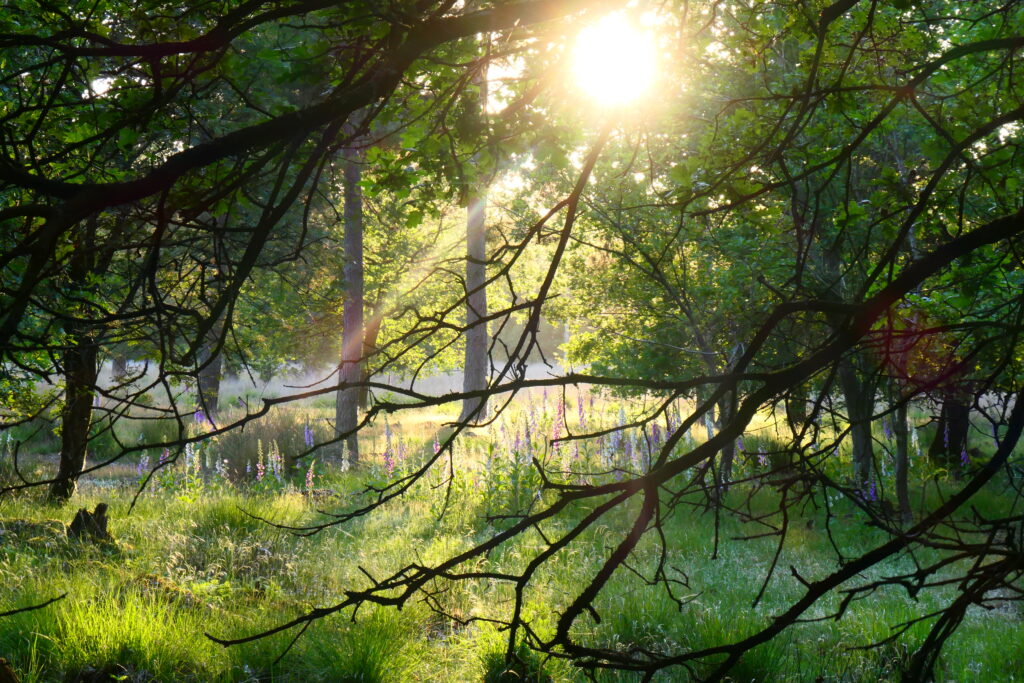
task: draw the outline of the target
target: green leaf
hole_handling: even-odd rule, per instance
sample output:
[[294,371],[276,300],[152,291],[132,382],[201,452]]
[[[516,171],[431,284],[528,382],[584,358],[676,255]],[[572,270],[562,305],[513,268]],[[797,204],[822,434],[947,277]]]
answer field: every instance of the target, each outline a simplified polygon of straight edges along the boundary
[[405,223],[408,228],[414,228],[419,226],[424,221],[424,212],[420,210],[412,210],[407,214]]

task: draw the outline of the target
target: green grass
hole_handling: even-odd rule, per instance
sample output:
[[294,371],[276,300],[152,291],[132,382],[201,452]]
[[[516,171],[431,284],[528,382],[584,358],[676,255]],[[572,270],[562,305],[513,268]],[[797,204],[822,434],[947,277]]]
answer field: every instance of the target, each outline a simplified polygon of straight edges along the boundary
[[[36,493],[0,500],[0,586],[0,612],[67,593],[66,598],[46,608],[0,620],[0,655],[9,659],[25,681],[58,681],[96,670],[128,680],[241,681],[577,681],[584,677],[565,661],[544,658],[520,646],[515,663],[505,663],[505,635],[483,621],[463,626],[442,618],[417,596],[399,610],[369,606],[320,620],[286,653],[290,633],[227,649],[206,638],[206,633],[225,638],[245,637],[317,607],[339,603],[346,590],[366,587],[365,574],[384,577],[410,562],[435,563],[489,536],[501,522],[487,522],[497,493],[510,490],[517,475],[504,460],[487,468],[488,444],[497,443],[496,432],[480,432],[461,450],[449,514],[439,519],[445,490],[438,475],[374,514],[310,537],[300,537],[256,520],[256,516],[287,526],[321,520],[316,508],[341,509],[355,505],[361,477],[380,478],[381,432],[368,437],[367,464],[359,473],[327,471],[316,484],[336,494],[314,502],[301,493],[301,470],[290,487],[260,490],[210,482],[188,493],[172,487],[147,491],[129,515],[134,471],[112,469],[125,485],[112,488],[99,478],[83,484],[69,508],[49,508]],[[650,586],[630,572],[618,571],[594,605],[597,617],[582,615],[572,632],[579,641],[615,648],[697,649],[741,639],[760,629],[803,592],[790,567],[811,579],[823,577],[837,567],[820,511],[798,511],[765,599],[752,605],[775,547],[772,537],[737,543],[727,539],[761,531],[724,515],[718,557],[712,558],[714,518],[697,507],[680,507],[665,524],[676,603],[661,586]],[[955,594],[951,587],[911,597],[891,588],[854,602],[842,620],[806,623],[749,652],[730,673],[734,681],[875,681],[893,679],[928,627],[917,625],[899,642],[876,649],[856,649],[887,637],[894,625],[943,606]],[[630,525],[638,507],[635,500],[605,518],[542,568],[528,591],[525,615],[540,638],[554,633],[556,611],[567,605]],[[1017,608],[971,611],[941,657],[936,675],[942,681],[1007,680],[1024,666],[1024,626]],[[495,618],[507,614],[512,594],[507,586],[478,581],[436,585],[435,604],[456,616]],[[50,519],[68,520],[76,507],[91,507],[100,500],[108,502],[117,549],[100,549],[67,541]],[[832,530],[835,542],[850,556],[884,540],[847,502],[837,501]],[[544,545],[540,534],[532,530],[473,566],[519,569]],[[433,418],[406,430],[413,454],[428,450],[440,421]],[[542,527],[545,536],[556,536],[590,509],[580,504]],[[657,556],[655,537],[644,537],[630,564],[648,571]],[[1007,498],[993,489],[974,500],[978,509],[993,515],[1006,507]],[[901,557],[864,573],[861,582],[913,564]],[[805,616],[825,617],[839,605],[839,596],[830,596]],[[767,489],[754,498],[754,509],[768,509],[775,500]],[[659,673],[657,680],[688,680],[685,668]],[[629,681],[637,676],[599,671],[598,680]],[[292,432],[305,416],[278,419],[280,429]],[[926,502],[937,502],[942,483],[926,488]],[[700,663],[695,672],[708,671],[715,662]],[[509,457],[498,447],[491,458]]]

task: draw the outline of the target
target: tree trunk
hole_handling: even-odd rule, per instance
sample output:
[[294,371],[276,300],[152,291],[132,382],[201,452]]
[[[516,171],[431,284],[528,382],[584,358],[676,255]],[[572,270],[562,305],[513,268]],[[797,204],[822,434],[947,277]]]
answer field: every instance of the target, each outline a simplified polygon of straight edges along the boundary
[[[373,311],[371,311],[369,320],[365,325],[363,340],[363,364],[361,374],[361,378],[364,383],[369,380],[369,368],[365,360],[374,353],[382,322],[376,306]],[[368,407],[369,395],[369,388],[365,385],[359,388],[358,408],[365,411]]]
[[967,401],[957,394],[949,393],[944,396],[937,425],[936,431],[928,451],[928,457],[938,464],[947,465],[955,463],[966,450],[970,423],[970,406]]
[[807,420],[808,412],[808,393],[806,385],[801,385],[791,389],[785,396],[785,407],[787,419],[792,426],[799,427],[803,427]]
[[350,150],[344,157],[344,265],[345,297],[343,309],[343,331],[341,361],[339,367],[339,388],[336,399],[335,429],[337,437],[348,432],[345,442],[347,446],[349,464],[354,465],[359,462],[359,450],[357,434],[359,387],[344,388],[346,384],[357,384],[361,378],[361,361],[363,338],[364,275],[363,266],[363,220],[362,193],[360,185],[362,171],[360,155]]
[[716,418],[715,405],[713,404],[709,406],[704,418],[704,423],[707,441],[710,441],[715,435]]
[[[481,320],[488,314],[486,287],[486,216],[488,192],[486,183],[470,178],[467,194],[467,230],[466,287],[467,291],[465,348],[463,388],[464,392],[482,391],[487,388],[489,363],[488,352],[489,337],[486,323]],[[473,106],[473,115],[482,132],[486,127],[486,106],[488,95],[487,70],[486,63],[474,74],[473,83],[478,89],[478,100]],[[459,421],[478,421],[487,418],[487,398],[464,399]]]
[[120,383],[124,381],[128,374],[128,358],[126,353],[118,351],[112,356],[112,378],[116,383]]
[[[736,442],[730,439],[723,447],[720,452],[719,466],[716,473],[717,477],[716,485],[719,498],[727,491],[731,480]],[[732,393],[728,393],[718,401],[719,421],[720,428],[728,425],[732,417]]]
[[864,379],[864,375],[853,358],[846,356],[839,363],[839,374],[846,405],[848,419],[850,423],[853,449],[853,463],[855,486],[866,486],[870,482],[873,460],[873,446],[871,430],[871,424],[874,412],[874,390],[870,380]]
[[85,466],[90,424],[97,377],[97,348],[94,340],[81,330],[70,330],[68,348],[63,352],[64,374],[66,388],[65,404],[61,412],[61,447],[58,473],[50,489],[50,498],[57,502],[66,502],[74,493],[78,478]]
[[199,405],[209,419],[215,419],[219,411],[219,394],[222,376],[223,358],[219,351],[214,355],[219,339],[220,330],[219,326],[215,326],[216,333],[211,332],[211,337],[200,351],[199,362],[198,382]]
[[[67,346],[62,353],[65,388],[65,401],[61,413],[61,447],[58,471],[49,491],[50,499],[61,504],[71,498],[77,486],[77,480],[85,466],[93,404],[98,376],[98,347],[92,327],[72,317],[64,326],[67,336]],[[94,241],[95,222],[86,224],[77,239],[69,263],[69,285],[72,290],[84,288],[96,265],[96,253]]]
[[902,402],[897,408],[895,414],[894,434],[896,443],[895,470],[896,489],[901,521],[905,524],[909,524],[912,520],[912,514],[908,483],[909,458],[908,437],[909,433],[908,424],[907,406],[906,402]]
[[[487,386],[488,354],[488,336],[486,323],[478,322],[487,315],[486,276],[486,209],[487,195],[485,191],[470,196],[467,212],[467,252],[466,271],[467,301],[464,374],[463,391],[468,392],[484,390]],[[472,419],[479,420],[486,417],[486,399],[465,399],[460,420]]]

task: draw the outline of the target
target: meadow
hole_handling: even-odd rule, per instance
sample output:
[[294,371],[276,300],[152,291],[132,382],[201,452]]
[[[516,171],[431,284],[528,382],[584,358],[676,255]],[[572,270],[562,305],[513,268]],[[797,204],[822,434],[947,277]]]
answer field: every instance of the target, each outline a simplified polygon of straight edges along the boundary
[[[0,500],[0,612],[66,595],[48,607],[0,619],[0,650],[23,681],[586,681],[586,676],[565,660],[545,659],[523,648],[514,667],[505,665],[505,634],[486,620],[510,609],[511,589],[485,580],[448,583],[397,610],[384,607],[345,611],[313,624],[289,649],[292,632],[226,648],[206,637],[238,638],[257,633],[320,606],[333,605],[372,576],[385,576],[410,562],[435,563],[482,540],[545,496],[530,458],[564,462],[566,471],[643,467],[665,429],[629,430],[597,442],[550,444],[551,437],[623,423],[637,406],[624,401],[536,393],[518,400],[498,421],[457,441],[450,481],[441,467],[403,496],[369,515],[306,537],[281,528],[323,521],[321,512],[351,509],[367,484],[402,476],[431,452],[453,415],[420,411],[382,420],[362,435],[364,459],[357,468],[319,451],[292,466],[288,457],[327,437],[327,404],[292,407],[181,453],[149,451],[85,477],[69,506],[53,507],[34,489]],[[596,604],[601,620],[582,619],[575,635],[612,648],[693,649],[740,639],[762,626],[804,592],[793,571],[804,577],[822,576],[837,566],[837,552],[853,557],[886,539],[851,501],[834,497],[828,521],[823,508],[807,505],[791,513],[788,536],[764,599],[753,605],[777,546],[775,537],[734,540],[762,533],[761,526],[716,513],[697,499],[678,508],[664,526],[678,602],[632,573],[618,571]],[[841,620],[825,619],[842,600],[842,592],[816,605],[807,622],[750,652],[730,674],[735,681],[873,681],[894,679],[930,623],[915,624],[901,639],[876,647],[898,624],[944,607],[956,594],[956,585],[931,589],[915,596],[888,586],[853,601]],[[994,609],[972,608],[944,651],[935,672],[942,681],[1016,681],[1024,667],[1024,623],[1016,602]],[[551,616],[598,567],[632,519],[628,505],[588,531],[544,568],[527,593],[526,614],[541,635],[554,627]],[[745,437],[737,461],[737,483],[727,495],[740,501],[771,467],[772,422],[765,415]],[[113,546],[68,540],[63,528],[75,509],[109,503]],[[916,505],[934,505],[957,472],[936,471],[917,452],[911,472]],[[521,567],[524,556],[543,542],[539,534],[523,534],[480,561],[491,569]],[[648,536],[630,563],[641,573],[658,559],[656,538]],[[973,500],[976,511],[999,510],[1005,503],[1001,482]],[[914,557],[900,556],[857,578],[858,582],[913,567]],[[777,489],[762,485],[750,499],[753,509],[774,510]],[[43,448],[22,458],[27,471],[44,475],[51,463]],[[711,664],[660,672],[654,680],[689,680]],[[164,425],[140,421],[138,440],[159,441]],[[549,529],[563,528],[592,509],[581,504]],[[597,681],[637,680],[633,674],[596,671]],[[686,436],[691,444],[702,437],[703,425]]]

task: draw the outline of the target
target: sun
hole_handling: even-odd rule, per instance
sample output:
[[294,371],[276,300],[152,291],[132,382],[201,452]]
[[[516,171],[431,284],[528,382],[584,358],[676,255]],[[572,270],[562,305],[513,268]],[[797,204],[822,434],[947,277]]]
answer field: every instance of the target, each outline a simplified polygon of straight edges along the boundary
[[635,101],[647,91],[653,82],[656,69],[656,55],[653,36],[637,27],[631,20],[621,14],[610,14],[597,23],[583,29],[577,36],[573,54],[573,72],[578,87],[598,104],[604,107],[616,107]]

